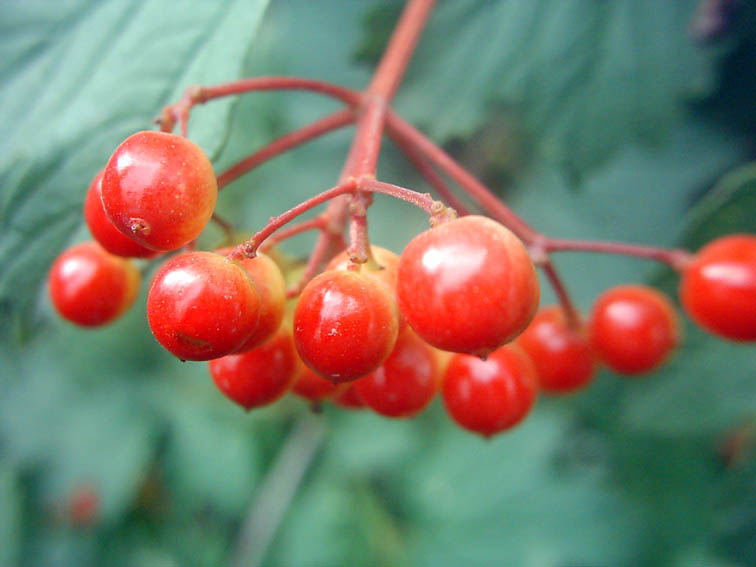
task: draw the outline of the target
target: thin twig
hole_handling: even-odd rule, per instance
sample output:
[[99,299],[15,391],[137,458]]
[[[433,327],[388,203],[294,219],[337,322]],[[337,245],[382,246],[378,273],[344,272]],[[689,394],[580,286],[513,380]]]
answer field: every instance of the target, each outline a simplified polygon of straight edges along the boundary
[[329,115],[306,126],[284,135],[236,163],[218,176],[219,190],[241,176],[270,159],[288,151],[304,143],[354,122],[354,113],[347,109]]
[[234,552],[230,565],[234,567],[255,567],[261,563],[312,461],[322,444],[325,434],[323,419],[308,412],[300,417],[264,478],[256,490],[257,497],[253,501],[239,530]]

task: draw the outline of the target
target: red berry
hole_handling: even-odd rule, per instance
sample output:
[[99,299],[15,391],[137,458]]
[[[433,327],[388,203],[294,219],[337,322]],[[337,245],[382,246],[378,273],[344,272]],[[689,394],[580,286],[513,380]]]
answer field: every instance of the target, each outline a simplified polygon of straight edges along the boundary
[[100,500],[97,489],[91,484],[85,483],[77,486],[73,489],[70,495],[68,505],[68,517],[69,521],[73,526],[82,527],[87,527],[91,526],[96,522],[100,509]]
[[401,254],[398,270],[397,294],[400,308],[410,326],[428,343],[443,350],[484,355],[516,337],[529,323],[537,308],[540,294],[538,278],[527,251],[517,237],[499,223],[481,216],[467,216],[437,226],[416,236]]
[[131,261],[108,253],[96,242],[86,242],[74,246],[63,252],[54,262],[49,275],[49,291],[54,308],[66,319],[81,326],[91,327],[103,325],[116,319],[132,305],[138,293],[141,277],[139,272]]
[[595,375],[597,367],[595,356],[592,350],[585,327],[581,324],[576,328],[571,328],[567,323],[563,310],[557,306],[549,306],[539,311],[525,331],[519,336],[516,342],[530,358],[534,365],[541,389],[546,392],[555,394],[572,392],[587,386]]
[[147,304],[148,322],[153,333],[162,346],[182,360],[207,360],[217,358],[233,352],[255,331],[259,319],[260,297],[255,285],[240,264],[218,254],[207,252],[192,252],[175,256],[167,261],[156,273],[149,292]]
[[[373,256],[372,260],[362,265],[359,270],[368,276],[376,278],[385,283],[392,292],[396,301],[396,294],[397,278],[399,258],[395,253],[389,250],[378,246],[372,245],[371,250]],[[350,260],[347,251],[345,250],[333,258],[326,267],[326,271],[333,270],[347,270],[350,264]],[[400,314],[399,322],[401,331],[406,324],[404,317]]]
[[92,235],[103,248],[112,254],[125,257],[149,258],[155,256],[157,252],[144,247],[128,236],[119,231],[107,215],[102,204],[101,191],[101,182],[104,170],[96,175],[89,188],[84,205],[84,214],[86,222]]
[[537,393],[537,379],[531,361],[519,348],[508,345],[494,351],[484,360],[474,356],[463,354],[456,354],[451,360],[445,374],[442,389],[443,399],[448,412],[457,424],[466,429],[487,437],[515,426],[527,415],[535,401]]
[[370,373],[383,363],[394,347],[398,331],[398,309],[389,289],[383,283],[360,272],[346,271],[329,271],[321,274],[306,285],[299,298],[294,315],[294,336],[298,351],[304,363],[316,372],[336,383],[350,381]]
[[217,199],[217,181],[211,164],[201,149],[188,139],[172,134],[153,131],[143,131],[130,136],[115,150],[105,169],[102,181],[102,199],[105,210],[117,229],[148,248],[161,251],[175,250],[194,240],[204,228],[211,216]]
[[305,366],[299,376],[292,389],[293,393],[297,395],[313,402],[319,402],[328,399],[342,391],[348,385],[338,385],[320,376]]
[[[244,352],[252,349],[263,343],[272,336],[280,326],[285,314],[286,298],[285,280],[277,264],[269,257],[259,252],[255,258],[245,258],[239,261],[255,284],[260,295],[260,315],[257,328],[235,352]],[[217,250],[218,254],[227,255],[234,249],[228,248]]]
[[354,385],[359,381],[355,381],[345,385],[346,387],[335,395],[331,400],[333,404],[346,409],[353,410],[359,410],[364,408],[365,404],[359,396]]
[[300,368],[290,330],[283,325],[275,335],[262,345],[245,353],[228,355],[209,362],[209,369],[215,384],[227,397],[248,410],[270,404],[284,395],[291,388]]
[[616,286],[605,292],[595,300],[590,319],[590,341],[598,357],[608,366],[620,374],[636,374],[651,371],[663,363],[678,344],[679,331],[675,309],[671,303],[663,294],[649,287],[637,285]]
[[713,241],[698,251],[688,266],[683,271],[680,286],[680,298],[684,309],[694,321],[711,332],[729,339],[741,341],[756,341],[756,235],[738,234],[723,237]]
[[432,400],[438,388],[439,382],[439,365],[435,351],[407,327],[398,337],[393,351],[386,361],[374,372],[354,382],[354,388],[360,399],[377,413],[390,417],[411,417],[423,410]]

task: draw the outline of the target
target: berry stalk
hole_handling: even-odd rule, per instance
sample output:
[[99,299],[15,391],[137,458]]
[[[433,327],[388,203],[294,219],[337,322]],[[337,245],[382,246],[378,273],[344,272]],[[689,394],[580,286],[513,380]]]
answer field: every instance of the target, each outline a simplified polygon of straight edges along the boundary
[[327,116],[308,125],[284,135],[236,163],[218,176],[218,186],[219,190],[227,185],[270,159],[286,152],[296,147],[349,124],[354,121],[354,112],[348,108]]
[[669,249],[616,242],[588,241],[560,239],[546,239],[543,243],[543,248],[547,253],[554,252],[579,251],[632,256],[654,260],[667,265],[678,271],[682,269],[689,263],[691,256],[689,252],[679,249]]

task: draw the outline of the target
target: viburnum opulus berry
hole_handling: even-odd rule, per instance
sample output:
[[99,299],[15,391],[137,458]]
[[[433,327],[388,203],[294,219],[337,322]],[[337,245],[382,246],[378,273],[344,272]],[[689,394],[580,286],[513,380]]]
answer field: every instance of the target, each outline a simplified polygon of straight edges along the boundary
[[132,305],[138,294],[141,277],[139,272],[130,260],[110,254],[95,242],[86,242],[76,245],[63,252],[52,265],[48,281],[50,297],[55,308],[65,319],[82,326],[91,327],[103,325],[116,319]]
[[293,393],[312,402],[321,402],[331,398],[345,389],[348,384],[335,384],[317,374],[310,369],[304,366],[292,388]]
[[296,379],[301,367],[298,360],[290,329],[285,324],[265,343],[247,352],[229,355],[210,361],[209,367],[214,383],[227,397],[248,410],[269,404],[280,398],[289,390]]
[[365,404],[360,397],[355,387],[357,380],[349,383],[343,384],[344,388],[335,394],[330,400],[335,405],[348,410],[360,410],[365,408]]
[[600,360],[618,373],[630,375],[648,372],[660,366],[669,356],[678,344],[680,332],[675,309],[665,295],[650,287],[638,285],[623,285],[609,289],[599,296],[594,303],[589,321],[590,341]]
[[154,131],[142,131],[131,136],[119,145],[106,165],[102,181],[102,200],[106,213],[118,230],[147,248],[159,251],[175,250],[194,240],[204,228],[212,215],[217,198],[217,182],[212,166],[202,150],[188,139],[172,134]]
[[408,326],[398,336],[394,349],[388,358],[379,368],[368,375],[353,382],[356,393],[363,402],[379,414],[389,417],[411,417],[423,410],[432,400],[438,389],[440,382],[440,369],[436,351],[416,335]]
[[101,183],[104,170],[96,175],[89,187],[84,204],[84,217],[92,235],[103,248],[112,254],[125,257],[151,258],[157,255],[156,251],[144,247],[134,240],[117,229],[104,210],[101,194]]
[[680,285],[680,299],[684,309],[694,321],[714,334],[733,340],[744,341],[756,341],[756,236],[749,234],[735,234],[716,239],[699,250],[683,270]]
[[336,383],[350,381],[370,373],[383,363],[393,349],[398,332],[399,322],[398,310],[392,293],[384,283],[361,272],[332,270],[320,274],[305,286],[296,305],[294,316],[294,336],[298,352],[306,365],[321,375]]
[[573,328],[568,323],[563,310],[557,306],[549,306],[540,310],[526,329],[517,339],[516,343],[530,358],[535,368],[541,391],[555,394],[572,392],[587,386],[595,375],[597,368],[596,360],[584,325],[578,320]]
[[529,254],[518,238],[501,224],[483,216],[466,216],[437,226],[414,237],[401,254],[398,268],[397,293],[400,308],[409,325],[428,343],[443,350],[484,355],[515,338],[530,322],[538,306],[540,294],[539,281]]
[[209,360],[230,354],[240,347],[256,329],[260,315],[260,295],[254,283],[240,264],[221,255],[209,252],[190,252],[175,256],[162,265],[155,275],[148,295],[147,306],[147,315],[150,328],[161,345],[182,360]]
[[514,426],[524,419],[534,404],[537,394],[537,380],[534,367],[526,354],[516,346],[506,345],[492,352],[485,360],[466,354],[456,354],[451,358],[443,379],[442,393],[445,406],[450,415],[458,425],[473,432],[489,437]]
[[[385,248],[371,244],[371,252],[372,256],[369,261],[359,267],[359,271],[370,277],[376,278],[386,284],[396,299],[396,292],[399,256],[395,253]],[[350,259],[347,251],[345,250],[333,258],[326,267],[326,271],[331,270],[348,270],[350,263]],[[404,317],[400,314],[400,331],[406,324]]]
[[[263,343],[272,336],[280,326],[285,314],[286,302],[286,293],[284,277],[278,266],[271,258],[259,252],[255,258],[244,258],[238,261],[254,282],[260,295],[260,314],[257,327],[235,352],[244,352],[252,349]],[[217,253],[227,256],[234,248],[217,249]]]

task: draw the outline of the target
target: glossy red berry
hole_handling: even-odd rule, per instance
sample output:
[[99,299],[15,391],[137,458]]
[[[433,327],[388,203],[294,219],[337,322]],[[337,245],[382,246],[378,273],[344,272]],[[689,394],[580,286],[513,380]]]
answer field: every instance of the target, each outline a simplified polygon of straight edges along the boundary
[[150,258],[155,256],[157,252],[144,247],[117,229],[104,210],[101,195],[101,182],[104,170],[96,175],[89,187],[84,206],[84,217],[92,235],[103,248],[112,254],[124,257]]
[[408,326],[400,333],[393,351],[386,361],[375,371],[353,383],[356,393],[365,404],[378,413],[390,417],[411,417],[423,410],[432,400],[438,388],[440,380],[438,360],[434,349],[417,336]]
[[518,347],[507,345],[494,351],[484,360],[474,356],[463,354],[456,354],[450,361],[444,377],[442,391],[444,403],[448,412],[457,424],[466,429],[488,437],[515,426],[528,414],[534,403],[537,395],[537,379],[531,361]]
[[723,237],[713,241],[698,251],[688,266],[683,271],[680,286],[680,298],[684,309],[694,321],[714,334],[737,341],[756,341],[756,236],[747,234],[738,234]]
[[95,242],[86,242],[74,246],[63,252],[54,262],[49,275],[49,292],[53,305],[63,318],[82,326],[91,327],[103,325],[116,319],[132,305],[138,294],[141,277],[139,272],[130,260],[110,254]]
[[344,390],[347,385],[336,384],[320,376],[305,366],[300,373],[298,378],[294,385],[292,390],[294,394],[313,402],[320,402],[330,398]]
[[428,343],[443,350],[483,355],[512,340],[527,326],[537,309],[540,293],[538,278],[528,252],[516,236],[499,223],[481,216],[467,216],[437,226],[414,237],[401,255],[398,270],[397,293],[400,308],[410,326]]
[[161,251],[175,250],[194,240],[204,228],[211,216],[217,199],[217,181],[211,164],[201,149],[188,139],[172,134],[154,131],[143,131],[130,136],[115,150],[105,169],[102,181],[102,200],[106,213],[118,229],[145,247]]
[[[286,305],[286,297],[285,280],[278,266],[271,258],[259,252],[255,258],[245,258],[239,261],[255,284],[260,296],[260,315],[257,327],[252,333],[235,352],[243,352],[253,349],[266,341],[278,330],[284,317]],[[217,251],[218,254],[227,255],[234,249],[228,247]]]
[[167,261],[156,273],[149,292],[147,304],[148,322],[153,333],[162,346],[182,360],[208,360],[227,355],[240,346],[255,330],[259,320],[260,296],[255,285],[241,265],[221,255],[209,252],[192,252],[175,256]]
[[82,528],[91,526],[95,524],[100,513],[101,504],[99,495],[95,486],[89,483],[85,483],[74,487],[69,497],[68,508],[68,519],[71,525]]
[[616,372],[629,375],[648,372],[656,368],[664,362],[678,344],[679,330],[675,309],[671,303],[663,294],[649,287],[637,285],[625,285],[611,288],[598,297],[593,306],[589,324],[590,341],[599,359]]
[[228,355],[209,362],[209,369],[215,384],[227,397],[248,410],[269,404],[279,399],[291,388],[300,368],[290,330],[284,326],[277,331],[274,336],[262,345],[245,353]]
[[557,306],[550,306],[540,310],[527,328],[517,339],[516,343],[530,358],[535,368],[541,390],[554,394],[574,392],[588,385],[594,377],[597,369],[596,360],[585,327],[580,323],[575,329],[569,326],[562,309]]
[[365,404],[359,396],[355,387],[355,386],[359,380],[343,385],[346,387],[331,398],[333,404],[348,410],[360,410],[366,408]]
[[[370,277],[376,278],[386,284],[393,294],[396,301],[396,292],[399,256],[393,252],[387,249],[377,246],[371,245],[372,259],[360,267],[360,271]],[[350,264],[350,260],[347,251],[343,251],[332,259],[326,267],[326,271],[331,270],[347,270]],[[399,322],[401,331],[406,324],[404,317],[400,314]]]
[[350,381],[370,373],[383,363],[394,347],[398,331],[398,309],[390,291],[383,283],[360,272],[346,271],[329,271],[321,274],[308,283],[300,295],[294,314],[294,336],[298,351],[304,363],[317,373],[337,383]]

